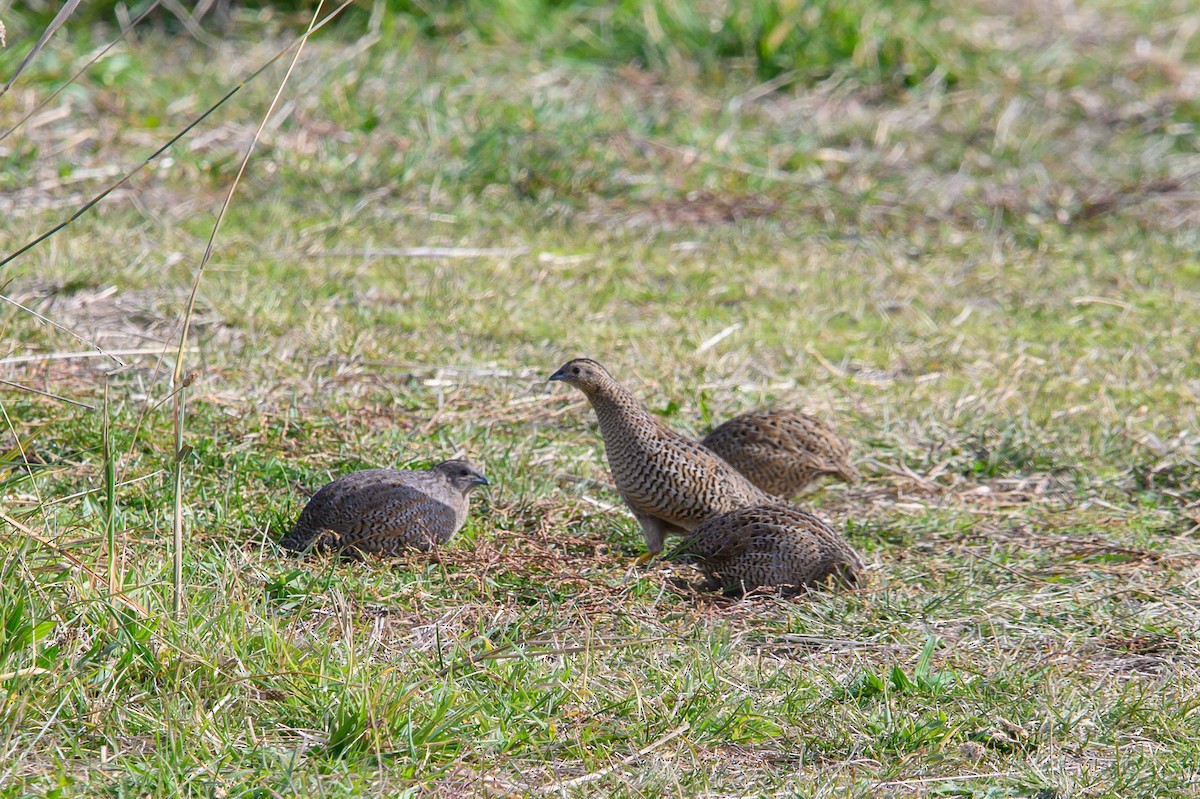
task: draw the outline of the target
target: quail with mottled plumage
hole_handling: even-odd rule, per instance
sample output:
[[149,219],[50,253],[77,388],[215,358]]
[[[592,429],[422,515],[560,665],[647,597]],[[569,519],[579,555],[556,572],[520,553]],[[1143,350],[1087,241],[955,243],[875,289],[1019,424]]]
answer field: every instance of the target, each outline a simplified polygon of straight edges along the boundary
[[616,488],[642,527],[648,552],[638,559],[640,563],[661,552],[666,535],[688,533],[709,518],[744,506],[775,503],[778,499],[762,491],[709,449],[664,427],[642,404],[598,363],[589,359],[572,359],[548,379],[565,382],[581,390],[595,410]]
[[393,555],[408,547],[426,551],[447,541],[461,528],[467,516],[470,490],[490,483],[478,467],[467,461],[454,459],[443,462],[426,471],[382,469],[363,470],[340,477],[321,488],[308,502],[290,533],[280,542],[283,547],[293,551],[339,549],[354,557],[364,554]]
[[803,492],[823,477],[828,476],[853,484],[862,478],[850,460],[848,445],[827,422],[805,414],[783,408],[749,413],[734,418],[717,427],[700,442],[719,455],[761,489],[777,496],[791,498]]
[[852,586],[859,582],[864,565],[860,557],[844,539],[819,517],[791,505],[773,504],[741,508],[712,518],[701,525],[670,554],[672,558],[686,556],[698,563],[707,574],[710,587],[723,589],[730,593],[741,594],[760,588],[775,588],[785,595],[798,593],[829,580]]

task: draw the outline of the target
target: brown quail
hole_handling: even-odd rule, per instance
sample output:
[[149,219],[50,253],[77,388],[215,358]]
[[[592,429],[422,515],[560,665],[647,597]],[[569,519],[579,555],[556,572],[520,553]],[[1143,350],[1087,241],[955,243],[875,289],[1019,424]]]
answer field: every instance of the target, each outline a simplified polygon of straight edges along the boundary
[[640,563],[661,552],[666,535],[688,533],[709,518],[743,506],[774,503],[779,500],[759,489],[709,449],[664,427],[629,391],[616,382],[600,364],[587,358],[569,361],[548,379],[566,382],[582,391],[595,410],[616,488],[642,527],[648,552],[639,559]]
[[758,487],[772,494],[786,498],[796,497],[826,475],[850,483],[857,483],[862,477],[850,461],[848,445],[827,422],[792,410],[780,409],[753,412],[736,417],[719,426],[706,436],[701,443],[722,457]]
[[280,543],[291,551],[339,549],[354,557],[365,553],[391,555],[410,547],[425,551],[449,540],[465,521],[468,511],[468,496],[473,487],[490,484],[477,467],[465,460],[448,460],[426,471],[381,469],[362,470],[340,477],[321,488],[308,502],[291,531]]
[[710,586],[739,594],[766,587],[777,589],[785,595],[794,594],[830,579],[852,586],[859,581],[864,566],[860,557],[841,536],[817,516],[785,503],[741,508],[710,519],[700,526],[671,553],[671,557],[689,556],[707,572]]

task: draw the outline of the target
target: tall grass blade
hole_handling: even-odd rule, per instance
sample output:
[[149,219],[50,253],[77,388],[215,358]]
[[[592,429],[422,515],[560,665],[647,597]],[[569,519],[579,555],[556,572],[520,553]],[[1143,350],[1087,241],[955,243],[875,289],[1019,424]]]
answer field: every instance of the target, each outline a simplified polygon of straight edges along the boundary
[[[21,303],[5,295],[0,294],[0,300],[14,306],[32,316],[39,321],[67,334],[123,367],[127,365],[125,361],[113,354],[108,352],[89,339],[62,325],[50,319]],[[17,253],[0,262],[0,266],[18,255]]]
[[35,44],[0,91],[0,97],[7,93],[16,80],[32,61],[39,52],[58,29],[75,10],[80,4],[82,0],[69,0],[59,11]]
[[[0,520],[12,526],[12,527],[69,562],[88,577],[95,586],[102,586],[106,583],[103,578],[72,554],[59,547],[52,541],[37,533],[22,523],[0,510]],[[112,595],[117,600],[143,617],[149,617],[149,611],[143,606],[122,592],[118,592]]]
[[52,399],[56,401],[91,410],[95,410],[94,406],[75,400],[11,381],[0,379],[0,385],[8,386],[17,390],[34,394]]
[[112,440],[109,382],[106,377],[104,397],[102,429],[103,462],[105,499],[105,535],[107,551],[107,570],[109,595],[114,596],[118,593],[116,538],[116,479],[115,456]]
[[77,80],[89,69],[119,43],[160,4],[161,0],[154,0],[147,8],[127,26],[123,28],[120,34],[108,44],[102,48],[86,63],[67,80],[19,119],[10,128],[0,135],[0,142],[3,141]]
[[178,615],[182,612],[184,599],[183,576],[183,522],[182,518],[183,500],[183,463],[185,455],[183,444],[186,382],[179,382],[177,368],[176,375],[177,389],[175,393],[173,410],[175,455],[173,466],[173,526],[172,549],[172,606],[174,613]]
[[[174,468],[173,545],[172,557],[173,561],[173,610],[177,615],[182,611],[184,596],[182,567],[184,534],[182,514],[183,504],[183,481],[185,390],[195,377],[193,373],[184,378],[184,356],[199,283],[214,251],[215,241],[246,167],[291,75],[309,37],[319,27],[317,23],[325,0],[320,0],[307,30],[302,37],[285,74],[244,155],[238,170],[220,209],[192,284],[183,318],[172,384],[177,388],[174,404],[175,463]],[[341,6],[322,22],[326,22],[346,7],[348,3]]]
[[353,4],[356,0],[346,0],[305,34],[284,47],[227,92],[221,98],[133,168],[78,208],[70,217],[47,230],[0,260],[0,267],[4,266],[47,239],[64,229],[141,171],[186,135],[238,92],[293,48],[303,44],[311,35],[334,19],[343,10]]

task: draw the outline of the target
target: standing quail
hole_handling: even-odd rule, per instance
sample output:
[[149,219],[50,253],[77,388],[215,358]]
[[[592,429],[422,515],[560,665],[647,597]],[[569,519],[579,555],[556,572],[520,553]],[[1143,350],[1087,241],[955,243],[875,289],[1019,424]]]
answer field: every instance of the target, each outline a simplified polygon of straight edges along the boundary
[[599,364],[591,359],[572,359],[548,379],[565,382],[581,390],[595,410],[616,488],[642,527],[648,551],[637,560],[640,564],[661,552],[666,535],[688,533],[710,517],[744,506],[775,503],[779,500],[756,487],[721,458],[703,446],[666,428]]
[[412,547],[425,551],[449,540],[465,521],[468,511],[468,496],[473,487],[490,484],[478,467],[465,460],[448,460],[426,471],[382,469],[363,470],[340,477],[321,488],[308,502],[291,531],[279,544],[292,551],[337,548],[357,557],[365,553],[393,555],[405,548]]
[[849,446],[828,423],[814,417],[790,410],[768,410],[749,413],[733,418],[710,432],[701,443],[722,457],[757,486],[767,492],[785,498],[792,498],[809,488],[823,476],[830,476],[854,484],[862,478],[849,459]]
[[700,526],[671,553],[670,557],[689,556],[707,572],[710,586],[721,588],[732,593],[744,593],[762,587],[777,588],[786,596],[831,579],[852,586],[859,581],[864,565],[858,554],[826,523],[815,515],[789,505],[774,504],[741,508],[710,519]]

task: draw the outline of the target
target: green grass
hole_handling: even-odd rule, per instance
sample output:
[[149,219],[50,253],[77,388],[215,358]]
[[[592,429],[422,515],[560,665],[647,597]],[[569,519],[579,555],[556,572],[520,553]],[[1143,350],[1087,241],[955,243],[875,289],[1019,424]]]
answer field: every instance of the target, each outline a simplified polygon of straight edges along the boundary
[[[609,3],[592,0],[519,0],[448,2],[444,0],[390,0],[380,3],[355,3],[340,17],[339,28],[350,33],[379,29],[394,37],[520,45],[585,61],[638,64],[644,67],[700,74],[710,80],[720,80],[732,58],[746,61],[761,79],[780,79],[782,84],[815,82],[832,76],[853,77],[887,90],[915,85],[937,71],[945,79],[955,80],[957,72],[973,59],[976,51],[940,24],[947,10],[932,0],[906,0],[881,6],[865,2],[836,3],[825,0],[752,0],[745,2],[659,0]],[[143,1],[130,7],[102,0],[77,9],[72,18],[75,25],[121,22],[120,8],[132,19],[148,9],[150,23],[163,30],[186,30],[179,13]],[[244,0],[214,21],[217,27],[236,25],[240,20],[307,20],[312,8],[292,0]],[[46,27],[59,8],[35,1],[11,14],[17,33]]]
[[[96,406],[92,411],[4,387],[0,509],[30,531],[0,527],[0,796],[538,795],[607,796],[1196,796],[1200,484],[1196,400],[1200,393],[1195,98],[1183,77],[1200,61],[1195,12],[1185,5],[1092,2],[1067,11],[978,5],[934,10],[912,3],[846,20],[931,49],[929,73],[835,55],[772,92],[757,54],[690,37],[682,13],[657,52],[639,51],[637,29],[612,25],[598,41],[565,33],[600,12],[588,4],[529,4],[552,19],[521,31],[517,13],[489,23],[454,5],[425,28],[399,15],[374,40],[348,25],[311,41],[232,205],[196,300],[186,438],[187,612],[171,615],[171,356],[130,355],[123,371],[101,358],[48,358],[88,347],[8,304],[0,312],[1,360],[1,378]],[[784,601],[698,595],[682,566],[630,570],[642,539],[611,488],[592,414],[580,396],[543,380],[576,354],[601,359],[671,426],[696,435],[728,416],[774,402],[819,412],[851,438],[866,481],[809,497],[871,564],[866,588]],[[0,272],[2,293],[108,349],[151,349],[171,340],[218,206],[286,64],[255,81],[124,189]],[[217,47],[152,31],[132,37],[0,146],[0,235],[7,253],[58,222],[194,118],[296,33],[294,20],[236,13]],[[357,467],[424,465],[462,450],[493,479],[453,544],[439,553],[361,564],[286,557],[272,545],[320,483]],[[1,134],[89,58],[105,31],[70,28],[55,38],[0,106]],[[402,257],[411,247],[492,248],[479,258]],[[108,595],[108,530],[123,592],[144,614]],[[8,12],[7,70],[24,55]]]

